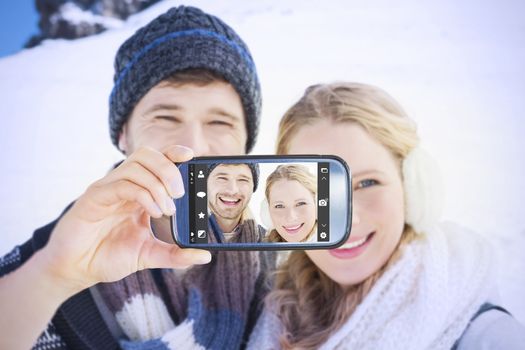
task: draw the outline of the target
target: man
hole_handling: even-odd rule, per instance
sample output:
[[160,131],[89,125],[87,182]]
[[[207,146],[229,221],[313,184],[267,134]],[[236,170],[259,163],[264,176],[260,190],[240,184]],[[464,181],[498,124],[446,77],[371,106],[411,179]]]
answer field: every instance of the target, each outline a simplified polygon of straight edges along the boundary
[[218,242],[236,242],[240,241],[247,242],[259,242],[264,235],[264,229],[259,225],[253,219],[248,207],[252,194],[256,191],[258,183],[259,169],[258,164],[223,164],[216,164],[210,167],[207,183],[208,201],[209,208],[212,214],[210,217],[210,224]]
[[151,235],[150,217],[161,226],[175,211],[173,198],[179,198],[185,193],[180,174],[174,163],[186,161],[197,155],[242,154],[251,150],[256,138],[261,106],[260,89],[254,63],[245,44],[232,29],[219,19],[194,8],[181,6],[170,10],[139,30],[120,47],[115,58],[114,88],[111,93],[109,121],[112,141],[126,156],[125,160],[101,179],[92,184],[56,221],[35,231],[31,240],[16,248],[0,261],[0,308],[4,316],[0,322],[0,349],[67,349],[101,349],[237,348],[241,346],[258,312],[258,303],[264,294],[262,284],[267,261],[257,252],[215,252],[211,263],[182,270],[173,269],[208,263],[211,257],[209,252],[177,247],[157,240]]

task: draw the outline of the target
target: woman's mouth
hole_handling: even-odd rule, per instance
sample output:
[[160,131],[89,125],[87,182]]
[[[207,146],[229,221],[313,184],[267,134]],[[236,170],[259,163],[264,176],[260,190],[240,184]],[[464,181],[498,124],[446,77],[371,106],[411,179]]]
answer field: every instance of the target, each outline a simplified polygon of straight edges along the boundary
[[365,251],[366,247],[369,245],[375,234],[375,231],[366,236],[359,239],[348,242],[338,248],[329,250],[330,254],[335,257],[341,259],[348,259],[353,258],[358,256]]
[[301,228],[303,227],[304,223],[300,223],[302,224],[287,226],[282,226],[288,234],[294,234],[300,231]]
[[219,197],[219,199],[224,205],[229,206],[234,206],[238,205],[241,201],[241,199],[237,199],[228,197]]

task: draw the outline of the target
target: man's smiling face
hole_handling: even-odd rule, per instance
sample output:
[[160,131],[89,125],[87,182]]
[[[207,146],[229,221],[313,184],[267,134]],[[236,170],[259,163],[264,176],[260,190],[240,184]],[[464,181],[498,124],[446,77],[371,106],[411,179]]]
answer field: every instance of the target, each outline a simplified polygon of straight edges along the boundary
[[213,169],[209,176],[207,185],[210,209],[217,217],[230,220],[239,219],[250,200],[253,190],[254,184],[251,169],[245,164],[221,164]]

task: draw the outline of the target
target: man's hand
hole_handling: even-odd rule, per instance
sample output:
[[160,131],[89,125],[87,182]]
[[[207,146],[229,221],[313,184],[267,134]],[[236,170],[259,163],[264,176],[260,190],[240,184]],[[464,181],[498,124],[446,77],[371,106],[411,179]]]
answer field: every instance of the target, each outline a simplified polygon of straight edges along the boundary
[[74,293],[100,282],[109,282],[121,279],[134,272],[148,268],[178,268],[210,262],[211,256],[208,251],[193,249],[182,249],[177,246],[159,241],[153,237],[150,227],[150,217],[159,218],[163,215],[174,215],[175,207],[172,198],[179,198],[185,193],[180,172],[174,163],[186,161],[193,157],[193,153],[190,149],[180,146],[172,146],[162,153],[149,148],[140,148],[126,159],[121,165],[91,185],[57,224],[51,235],[49,243],[42,251],[42,260],[48,267],[49,276],[62,287]]

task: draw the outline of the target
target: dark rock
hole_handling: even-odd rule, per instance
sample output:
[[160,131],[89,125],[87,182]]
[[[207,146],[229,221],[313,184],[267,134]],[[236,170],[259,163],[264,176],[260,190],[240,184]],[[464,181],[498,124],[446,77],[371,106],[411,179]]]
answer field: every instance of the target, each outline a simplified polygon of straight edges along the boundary
[[[125,20],[131,15],[139,12],[155,3],[161,0],[35,0],[36,6],[40,16],[39,23],[40,33],[30,38],[24,47],[29,48],[39,45],[43,40],[50,39],[73,39],[80,38],[100,33],[108,29],[107,23],[105,23],[104,18],[110,18],[114,20]],[[84,11],[88,14],[94,15],[92,20],[81,20],[68,18],[66,8],[76,6],[80,12]]]

